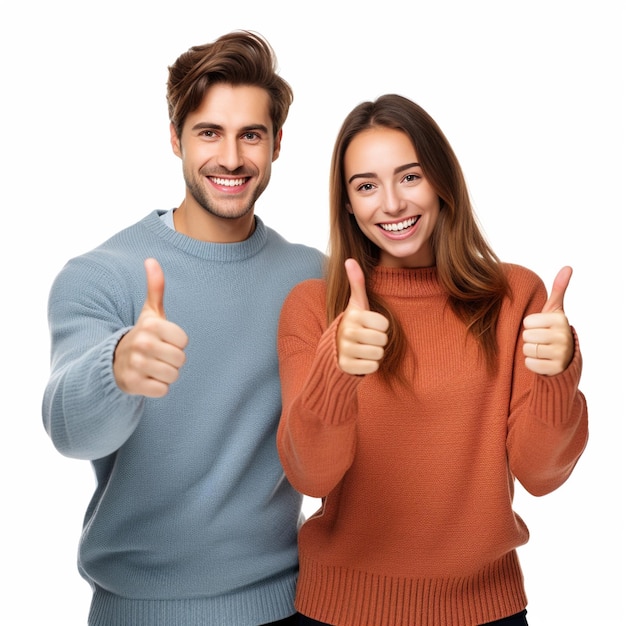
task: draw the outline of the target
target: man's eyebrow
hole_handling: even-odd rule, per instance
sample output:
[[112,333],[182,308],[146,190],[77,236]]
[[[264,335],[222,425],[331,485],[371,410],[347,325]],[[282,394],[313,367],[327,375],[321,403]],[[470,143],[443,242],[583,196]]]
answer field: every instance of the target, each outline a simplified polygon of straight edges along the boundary
[[[359,178],[374,178],[378,175],[372,172],[356,173],[347,181],[349,185],[354,179]],[[394,169],[394,174],[396,174],[411,168],[416,167],[421,167],[420,162],[415,162],[400,166]]]
[[[199,122],[192,127],[192,131],[205,130],[211,130],[224,131],[224,127],[219,124],[208,122]],[[247,132],[256,131],[267,134],[269,134],[269,130],[267,126],[263,124],[253,124],[242,127],[238,132],[243,133]]]

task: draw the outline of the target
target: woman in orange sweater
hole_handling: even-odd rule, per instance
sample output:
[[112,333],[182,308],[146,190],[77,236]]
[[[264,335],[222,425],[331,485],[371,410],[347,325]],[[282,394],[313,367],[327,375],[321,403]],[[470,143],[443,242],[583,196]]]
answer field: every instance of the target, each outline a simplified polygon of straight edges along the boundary
[[524,267],[501,262],[483,237],[475,219],[459,162],[435,121],[415,103],[395,94],[357,105],[347,117],[336,141],[331,168],[331,232],[326,280],[308,280],[295,288],[285,302],[279,325],[279,354],[284,406],[278,433],[278,450],[288,478],[299,492],[322,499],[322,507],[303,524],[299,534],[300,568],[296,602],[303,624],[343,626],[472,626],[486,624],[525,625],[527,600],[516,549],[528,540],[528,529],[512,507],[515,481],[535,496],[552,492],[568,478],[585,447],[588,435],[586,401],[578,388],[582,364],[577,338],[562,308],[572,268],[564,267],[557,275],[549,297],[540,277]]

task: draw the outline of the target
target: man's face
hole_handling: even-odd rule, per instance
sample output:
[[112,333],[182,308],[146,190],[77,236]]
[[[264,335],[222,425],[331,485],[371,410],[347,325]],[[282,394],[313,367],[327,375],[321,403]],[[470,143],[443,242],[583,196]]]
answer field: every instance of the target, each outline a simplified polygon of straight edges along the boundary
[[271,173],[271,164],[278,156],[280,149],[280,134],[274,142],[272,124],[269,112],[269,94],[260,87],[245,85],[216,84],[209,89],[199,107],[187,116],[179,139],[171,128],[171,139],[173,150],[182,160],[184,177],[187,189],[184,207],[187,212],[195,211],[199,207],[215,219],[236,220],[249,216],[253,211],[255,202],[268,185]]

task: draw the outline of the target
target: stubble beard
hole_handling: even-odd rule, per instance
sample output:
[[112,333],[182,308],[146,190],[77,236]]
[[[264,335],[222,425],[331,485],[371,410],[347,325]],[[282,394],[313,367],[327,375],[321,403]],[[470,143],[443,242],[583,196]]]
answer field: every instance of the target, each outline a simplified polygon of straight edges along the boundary
[[202,184],[186,173],[184,173],[185,182],[188,189],[197,204],[205,211],[211,215],[223,219],[238,219],[243,217],[254,210],[255,203],[267,186],[268,180],[260,181],[252,192],[250,199],[241,207],[239,199],[226,200],[224,203],[218,203],[210,198]]

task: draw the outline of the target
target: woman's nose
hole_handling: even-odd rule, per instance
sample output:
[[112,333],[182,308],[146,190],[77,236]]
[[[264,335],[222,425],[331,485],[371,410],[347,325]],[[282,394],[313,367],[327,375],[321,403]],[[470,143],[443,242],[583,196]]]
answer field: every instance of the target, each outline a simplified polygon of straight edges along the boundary
[[393,215],[401,213],[406,205],[401,195],[394,188],[389,188],[385,190],[383,198],[383,212]]

